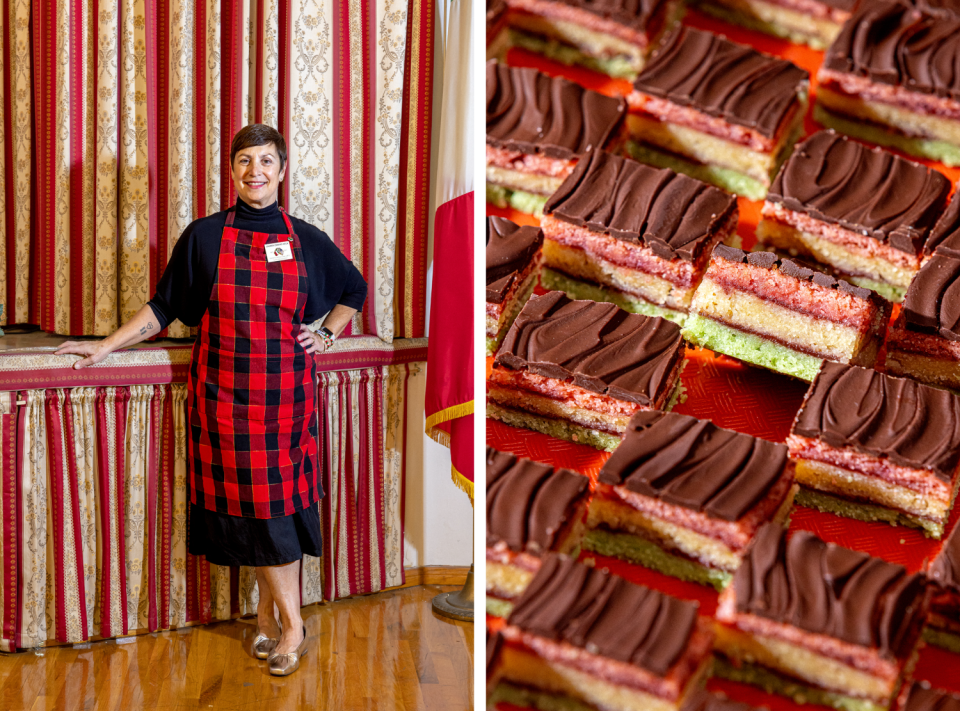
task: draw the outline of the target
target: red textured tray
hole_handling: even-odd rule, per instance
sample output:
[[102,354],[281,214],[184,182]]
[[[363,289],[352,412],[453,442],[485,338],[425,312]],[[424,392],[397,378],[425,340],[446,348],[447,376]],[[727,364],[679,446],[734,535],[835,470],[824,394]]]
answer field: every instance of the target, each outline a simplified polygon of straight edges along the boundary
[[[687,397],[674,411],[710,420],[720,426],[779,442],[783,442],[807,389],[807,384],[702,350],[687,349],[688,363],[681,377]],[[791,515],[791,529],[810,530],[823,539],[872,554],[916,571],[940,550],[940,542],[925,538],[918,530],[855,521],[796,507]],[[564,466],[591,477],[591,486],[609,454],[487,419],[487,442],[495,448],[557,466]],[[683,23],[726,36],[732,40],[787,59],[808,70],[811,75],[811,108],[816,90],[816,74],[824,53],[710,19],[694,11],[688,11]],[[709,588],[683,582],[613,558],[584,553],[581,558],[595,558],[596,564],[628,579],[682,598],[699,601],[702,614],[713,616],[718,595]],[[533,67],[552,75],[564,76],[587,87],[610,95],[629,92],[629,84],[578,68],[567,67],[520,50],[510,50],[508,64]],[[960,693],[960,657],[929,646],[922,650],[914,677]],[[748,686],[713,679],[707,688],[726,691],[728,696],[778,711],[813,711],[824,707],[800,706],[781,697],[770,695]],[[739,198],[740,218],[738,230],[746,250],[753,246],[762,203]],[[488,205],[488,214],[504,216],[523,224],[538,224],[536,218]],[[920,161],[942,172],[954,183],[960,178],[960,171],[929,161]],[[805,120],[806,135],[821,128],[811,119],[812,109]],[[498,618],[488,617],[488,627],[499,628],[504,622]],[[954,512],[946,533],[956,524],[960,506]],[[499,704],[500,711],[513,711],[517,706]]]

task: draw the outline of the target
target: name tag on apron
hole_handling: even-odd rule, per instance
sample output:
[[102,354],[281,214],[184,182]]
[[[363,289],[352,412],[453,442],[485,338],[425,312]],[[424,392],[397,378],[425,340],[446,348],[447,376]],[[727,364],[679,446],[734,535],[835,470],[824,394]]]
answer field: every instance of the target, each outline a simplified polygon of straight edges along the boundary
[[266,254],[268,262],[274,262],[288,260],[293,258],[291,246],[289,242],[285,241],[265,245]]

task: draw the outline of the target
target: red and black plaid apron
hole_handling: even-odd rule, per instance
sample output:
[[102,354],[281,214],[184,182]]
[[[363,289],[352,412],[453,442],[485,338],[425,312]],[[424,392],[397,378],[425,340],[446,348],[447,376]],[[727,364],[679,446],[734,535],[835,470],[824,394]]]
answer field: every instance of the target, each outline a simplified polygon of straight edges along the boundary
[[[191,435],[189,457],[191,464],[191,502],[208,510],[236,516],[268,518],[290,515],[317,501],[317,421],[314,359],[297,340],[307,298],[307,276],[300,243],[286,212],[280,211],[290,236],[239,230],[233,227],[235,212],[230,208],[222,235],[217,272],[208,309],[199,326],[188,385]],[[294,258],[268,263],[265,247],[289,240]]]

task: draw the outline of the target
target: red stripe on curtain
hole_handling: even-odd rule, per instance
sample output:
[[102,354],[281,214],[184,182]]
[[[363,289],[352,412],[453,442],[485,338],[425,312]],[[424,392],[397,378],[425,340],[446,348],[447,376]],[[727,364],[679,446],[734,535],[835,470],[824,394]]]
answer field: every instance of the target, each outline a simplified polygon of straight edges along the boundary
[[[17,447],[18,413],[21,420],[26,409],[14,406],[11,414],[0,415],[0,503],[2,507],[4,524],[0,543],[3,547],[4,568],[2,577],[4,607],[0,612],[0,637],[4,651],[12,652],[16,649],[19,599],[19,567],[18,563],[19,537],[18,515],[20,510],[18,502],[20,462],[20,454]],[[14,392],[9,395],[15,400],[19,399],[20,393]]]
[[[401,500],[400,509],[401,536],[400,537],[401,542],[405,540],[405,534],[406,470],[406,458],[407,424],[408,419],[405,410],[401,411],[403,452],[401,456],[401,491],[400,496]],[[403,403],[400,407],[405,408],[408,401],[408,386],[410,374],[410,364],[404,364],[405,371],[403,381]],[[404,546],[401,543],[401,584],[405,584],[406,580],[405,575]]]
[[335,233],[330,236],[347,258],[351,258],[350,181],[350,100],[351,92],[350,77],[349,28],[348,5],[343,2],[334,2],[334,80],[335,84],[334,97],[333,131],[334,135],[334,215],[336,227]]
[[[170,25],[168,0],[155,0],[146,4],[147,65],[146,69],[147,87],[149,199],[149,296],[153,295],[167,262],[168,239],[169,143],[169,95]],[[166,335],[166,329],[155,336]]]
[[83,216],[87,208],[87,199],[93,204],[92,196],[84,196],[83,187],[84,159],[83,151],[85,138],[83,127],[85,94],[83,68],[84,41],[83,32],[83,16],[85,0],[73,0],[69,10],[69,115],[70,131],[69,186],[70,204],[70,254],[69,263],[71,308],[69,318],[71,334],[82,334],[86,332],[84,326],[84,298],[91,299],[92,295],[84,294],[83,286],[84,274],[83,246],[84,232]]
[[386,561],[384,547],[382,543],[385,517],[384,512],[384,462],[383,458],[384,442],[383,414],[384,410],[383,397],[383,382],[384,372],[380,369],[375,369],[372,410],[373,417],[371,431],[372,436],[374,476],[374,510],[376,517],[375,525],[373,531],[373,539],[368,541],[368,549],[375,545],[378,556],[379,584],[380,589],[386,588]]
[[[4,103],[0,108],[0,119],[4,124],[4,137],[3,150],[4,164],[9,171],[14,168],[13,155],[13,135],[12,116],[13,112],[11,40],[12,31],[10,21],[11,2],[1,2],[0,6],[5,36],[0,39],[0,50],[3,54],[3,71],[2,75]],[[5,194],[5,213],[2,217],[5,223],[5,233],[6,237],[4,246],[6,257],[5,269],[6,273],[6,294],[0,294],[4,299],[5,307],[3,317],[9,324],[14,322],[12,309],[16,301],[15,257],[14,188],[13,180],[8,178],[3,181],[3,187]]]
[[[278,130],[289,144],[291,140],[290,130],[291,82],[292,31],[290,5],[290,0],[280,0],[279,4],[278,35],[278,52],[279,56],[278,77]],[[280,200],[285,209],[289,211],[291,203],[290,186],[292,177],[288,174],[282,184],[280,194]]]
[[206,0],[196,0],[194,7],[195,22],[193,68],[195,92],[194,115],[194,139],[193,143],[196,171],[194,180],[193,191],[197,207],[197,216],[204,217],[208,214],[208,207],[206,203],[207,173],[205,144],[207,139],[206,112],[207,97],[206,92],[206,28],[207,24],[206,9]]
[[159,447],[161,467],[160,474],[160,494],[159,534],[160,538],[159,561],[159,610],[160,628],[167,628],[171,626],[170,612],[173,502],[175,447],[175,438],[173,418],[174,399],[172,386],[156,386],[164,389],[166,406],[163,408]]
[[[22,490],[20,486],[19,474],[23,471],[23,458],[24,452],[22,448],[18,448],[16,455],[16,469],[15,476],[17,481],[16,490],[17,523],[19,523],[19,513],[22,509]],[[26,425],[27,407],[19,407],[17,411],[17,436],[19,442],[23,442],[26,435]],[[22,647],[19,607],[19,597],[18,595],[16,611],[16,619],[13,630],[13,639],[17,648]],[[19,592],[19,579],[21,572],[19,567],[20,553],[23,543],[19,526],[16,526],[16,549],[18,556],[18,563],[16,571],[18,588]],[[18,394],[18,400],[22,399],[28,402],[30,395],[25,391]]]
[[[125,489],[124,482],[125,464],[125,448],[121,443],[126,442],[126,427],[129,396],[129,388],[117,388],[115,392],[114,407],[116,454],[115,490],[117,499],[117,508],[118,552],[120,589],[119,593],[123,635],[129,632],[127,612],[128,606],[126,582],[125,528],[124,524],[125,518],[123,493]],[[109,433],[107,438],[100,440],[101,445],[109,445]]]
[[414,221],[413,249],[411,258],[413,263],[411,288],[410,292],[413,302],[410,337],[417,338],[425,336],[427,257],[429,218],[429,207],[432,117],[433,110],[434,34],[435,0],[422,0],[420,37],[421,41],[416,49],[420,54],[421,88],[412,99],[418,102],[419,125],[408,129],[419,133],[420,138],[417,151],[416,185],[411,186],[418,196]]
[[158,501],[159,486],[158,479],[160,464],[159,460],[161,436],[162,410],[161,398],[162,386],[156,386],[149,402],[150,414],[150,425],[148,445],[146,490],[147,508],[146,520],[147,546],[147,570],[148,628],[152,631],[158,630],[158,587],[157,583]]
[[221,152],[221,210],[225,210],[235,204],[238,195],[231,176],[230,150],[233,136],[241,127],[242,108],[241,104],[242,94],[240,89],[242,80],[243,2],[226,2],[221,4],[222,23],[221,28],[221,121],[220,130]]
[[[377,214],[372,202],[377,194],[377,181],[374,128],[377,122],[376,110],[377,104],[377,65],[376,60],[377,2],[365,2],[360,4],[362,11],[363,93],[362,110],[363,144],[362,149],[363,163],[361,188],[364,244],[364,264],[362,270],[365,280],[371,284],[375,282],[377,252],[375,241]],[[377,336],[377,312],[372,299],[361,313],[364,332]]]
[[371,378],[368,370],[364,369],[360,373],[358,390],[359,428],[359,467],[354,476],[346,475],[350,480],[359,482],[359,487],[353,490],[350,502],[353,506],[349,509],[357,512],[355,530],[357,545],[352,547],[357,552],[356,561],[351,566],[352,589],[362,589],[371,566],[370,537],[369,538],[371,493],[367,484],[370,476],[369,455],[373,433],[367,425],[371,416],[370,403],[367,396]]
[[256,51],[255,72],[254,80],[255,86],[255,92],[254,123],[263,123],[264,81],[263,71],[264,63],[265,33],[264,0],[256,0],[256,21],[254,50]]
[[77,599],[80,615],[81,634],[83,639],[89,638],[90,632],[87,615],[85,581],[85,570],[82,539],[82,523],[80,514],[79,499],[80,486],[76,463],[75,432],[71,395],[69,390],[64,390],[64,407],[66,440],[64,449],[67,457],[67,467],[68,479],[71,490],[70,502],[72,507],[74,559],[78,584],[77,591]]
[[36,163],[36,189],[33,193],[35,204],[33,212],[36,225],[35,234],[43,236],[42,248],[35,251],[37,261],[31,285],[35,285],[35,301],[36,315],[31,314],[31,319],[36,318],[43,330],[54,331],[54,294],[55,278],[53,272],[55,241],[56,151],[57,138],[56,127],[56,93],[57,71],[56,0],[34,0],[32,20],[33,30],[33,75],[43,80],[34,82],[35,102],[34,117],[35,121],[34,152]]
[[[337,373],[341,388],[346,390],[345,403],[341,410],[341,416],[346,423],[341,430],[345,444],[344,461],[346,465],[341,481],[338,512],[356,512],[357,493],[356,489],[357,479],[353,466],[357,454],[354,450],[353,418],[348,414],[360,408],[360,404],[354,402],[349,373]],[[355,515],[351,516],[338,513],[340,527],[345,527],[347,535],[347,550],[345,554],[348,565],[348,578],[350,590],[359,589],[362,582],[358,574],[357,556],[357,546],[350,544],[358,540],[358,525],[359,517]],[[340,558],[339,541],[336,550],[336,558]]]

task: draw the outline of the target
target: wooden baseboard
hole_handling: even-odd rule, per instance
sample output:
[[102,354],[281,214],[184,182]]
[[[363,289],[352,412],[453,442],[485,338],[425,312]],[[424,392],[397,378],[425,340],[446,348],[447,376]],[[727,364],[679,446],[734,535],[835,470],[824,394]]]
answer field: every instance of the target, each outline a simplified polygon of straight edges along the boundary
[[462,586],[465,582],[470,566],[422,566],[405,568],[405,583],[399,587],[403,588],[421,585],[449,585]]

